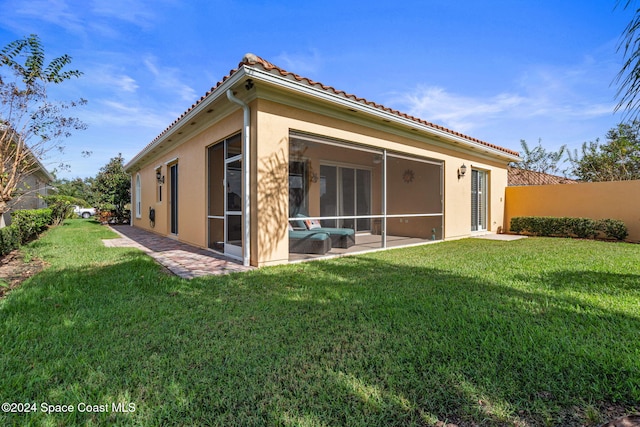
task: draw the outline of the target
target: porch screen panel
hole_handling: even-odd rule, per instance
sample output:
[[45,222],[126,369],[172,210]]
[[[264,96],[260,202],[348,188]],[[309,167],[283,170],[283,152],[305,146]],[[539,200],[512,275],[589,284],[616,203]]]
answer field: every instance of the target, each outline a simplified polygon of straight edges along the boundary
[[308,168],[307,161],[299,160],[291,160],[289,163],[289,210],[291,217],[300,214],[307,216],[309,215],[308,208],[308,191],[309,185],[307,172]]
[[[338,184],[337,174],[338,168],[334,166],[330,166],[322,165],[320,168],[320,188],[319,215],[322,217],[333,217],[337,216]],[[321,224],[325,227],[336,227],[336,219],[322,219]]]
[[[355,199],[356,195],[355,182],[355,169],[342,167],[340,169],[339,167],[340,177],[338,188],[341,194],[340,201],[340,216],[355,216]],[[346,219],[340,220],[340,228],[346,228],[355,229],[355,221],[351,217]]]
[[208,215],[222,217],[224,213],[224,145],[225,144],[221,143],[208,148]]
[[220,252],[224,251],[224,218],[208,218],[208,247],[215,250]]
[[443,212],[441,170],[442,166],[439,162],[424,161],[397,155],[389,155],[387,163],[387,235],[432,240],[438,240],[442,239]]
[[[371,171],[359,169],[356,174],[356,215],[360,216],[371,215],[371,194],[372,190],[371,181]],[[358,231],[367,231],[371,230],[371,218],[359,218],[357,221],[357,227]]]

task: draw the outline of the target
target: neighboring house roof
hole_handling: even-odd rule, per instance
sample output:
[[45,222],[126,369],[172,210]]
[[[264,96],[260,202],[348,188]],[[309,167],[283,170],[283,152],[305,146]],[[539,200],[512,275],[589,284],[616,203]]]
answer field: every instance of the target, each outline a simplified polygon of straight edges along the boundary
[[[55,180],[55,178],[45,167],[38,158],[29,148],[25,146],[29,156],[33,159],[35,168],[29,175],[33,174],[40,175],[44,181],[51,182]],[[3,131],[7,129],[10,129],[9,126],[3,123],[0,123],[0,131]]]
[[37,174],[43,177],[44,178],[43,180],[47,182],[51,182],[55,180],[55,178],[45,167],[38,158],[34,156],[35,161],[38,167],[37,169],[32,172],[32,174]]
[[550,174],[528,170],[510,167],[508,169],[508,186],[520,186],[539,185],[562,184],[575,184],[578,182],[568,178]]
[[226,90],[245,77],[267,82],[285,88],[290,89],[336,103],[346,104],[351,111],[362,111],[380,117],[386,122],[395,122],[414,127],[422,131],[426,131],[435,136],[439,136],[471,148],[480,149],[504,157],[510,161],[519,161],[519,152],[486,142],[396,110],[309,79],[283,69],[249,52],[243,58],[238,67],[234,69],[172,123],[125,166],[127,170],[131,168],[178,127],[187,122],[206,105],[224,94]]

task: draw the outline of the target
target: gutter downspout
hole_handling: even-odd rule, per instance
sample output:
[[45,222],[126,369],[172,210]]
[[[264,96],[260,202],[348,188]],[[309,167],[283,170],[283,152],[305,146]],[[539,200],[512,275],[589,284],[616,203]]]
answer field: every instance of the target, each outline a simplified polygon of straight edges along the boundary
[[243,266],[249,266],[250,264],[250,212],[250,108],[246,103],[234,96],[232,90],[228,89],[226,93],[229,100],[243,108],[244,115],[242,155],[243,169],[243,179],[244,183],[243,190],[243,206],[244,226],[243,249]]

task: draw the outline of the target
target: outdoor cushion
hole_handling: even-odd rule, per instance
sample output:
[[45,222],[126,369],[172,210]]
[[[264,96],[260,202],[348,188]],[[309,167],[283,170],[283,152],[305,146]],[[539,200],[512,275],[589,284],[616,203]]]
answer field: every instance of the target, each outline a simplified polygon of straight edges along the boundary
[[295,230],[293,231],[289,231],[289,252],[296,253],[324,254],[330,250],[332,246],[332,240],[328,233],[320,232],[313,230]]
[[305,223],[305,219],[309,217],[306,216],[301,214],[297,214],[296,213],[295,218],[300,218],[297,220],[290,221],[294,228],[299,229],[307,229],[307,225]]
[[316,220],[305,220],[304,222],[307,228],[310,230],[321,228],[321,225],[320,221]]
[[[314,224],[313,231],[329,233],[332,241],[332,247],[337,248],[349,248],[355,244],[355,230],[347,228],[318,227]],[[295,217],[300,219],[293,222],[294,227],[311,229],[310,224],[312,223],[319,223],[319,221],[309,220],[307,216],[298,213]]]

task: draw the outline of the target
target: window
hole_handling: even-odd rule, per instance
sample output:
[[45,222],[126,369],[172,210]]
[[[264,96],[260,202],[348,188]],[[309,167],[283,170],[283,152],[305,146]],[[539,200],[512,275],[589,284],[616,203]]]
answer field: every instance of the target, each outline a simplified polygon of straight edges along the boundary
[[135,210],[136,218],[141,218],[142,214],[141,199],[141,182],[140,175],[138,174],[136,175],[135,190]]

